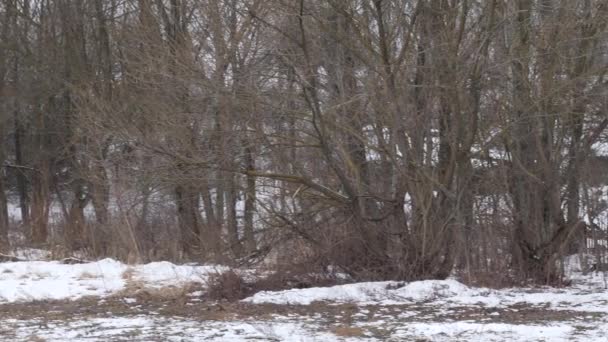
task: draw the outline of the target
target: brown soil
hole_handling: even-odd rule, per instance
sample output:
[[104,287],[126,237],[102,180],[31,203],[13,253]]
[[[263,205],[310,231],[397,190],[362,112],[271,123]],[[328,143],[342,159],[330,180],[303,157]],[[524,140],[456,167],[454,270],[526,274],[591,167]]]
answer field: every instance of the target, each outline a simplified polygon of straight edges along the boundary
[[[520,304],[500,309],[479,307],[453,307],[448,309],[422,304],[376,306],[378,305],[360,306],[349,304],[334,304],[317,302],[307,305],[252,304],[237,302],[211,302],[188,296],[173,298],[165,298],[146,295],[138,295],[127,300],[121,297],[113,297],[102,299],[90,297],[74,301],[38,301],[23,303],[0,304],[0,320],[7,319],[27,320],[34,319],[60,320],[81,317],[108,317],[142,315],[153,312],[159,315],[175,317],[184,317],[201,320],[224,320],[245,319],[270,320],[276,316],[312,316],[334,324],[349,324],[353,322],[371,322],[382,316],[397,318],[404,321],[427,321],[430,317],[434,322],[449,321],[482,321],[486,323],[498,323],[525,324],[572,320],[602,316],[601,313],[559,310]],[[407,317],[401,313],[410,313]],[[130,302],[134,298],[137,302]]]
[[[4,320],[12,320],[37,322],[37,332],[46,329],[46,323],[84,321],[95,318],[131,317],[152,314],[163,317],[185,318],[189,320],[208,321],[263,321],[272,322],[278,318],[299,321],[315,322],[320,328],[342,337],[374,337],[380,340],[388,339],[395,329],[408,322],[444,322],[465,321],[483,323],[536,324],[543,325],[553,322],[586,322],[604,319],[601,313],[554,310],[543,306],[517,305],[499,309],[479,307],[458,307],[444,308],[423,303],[409,305],[365,306],[358,306],[351,304],[333,304],[318,302],[308,305],[281,305],[267,304],[257,305],[238,302],[217,302],[191,296],[193,289],[188,290],[158,290],[154,292],[142,290],[102,299],[98,298],[85,298],[75,301],[41,301],[5,304],[0,305],[0,340],[11,337],[11,329],[1,327]],[[124,340],[137,340],[136,336],[124,336]],[[37,335],[28,340],[36,341]]]

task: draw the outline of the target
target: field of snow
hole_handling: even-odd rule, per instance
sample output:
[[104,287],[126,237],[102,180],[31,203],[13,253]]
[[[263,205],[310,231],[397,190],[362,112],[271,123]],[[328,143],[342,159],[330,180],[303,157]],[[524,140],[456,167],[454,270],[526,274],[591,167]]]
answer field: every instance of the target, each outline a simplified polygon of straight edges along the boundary
[[133,338],[143,341],[242,341],[247,340],[270,341],[335,341],[335,335],[313,331],[301,323],[278,322],[270,324],[263,322],[205,322],[204,327],[198,321],[176,318],[169,318],[149,316],[137,316],[128,318],[105,318],[93,319],[83,322],[75,322],[71,324],[54,323],[42,332],[31,322],[25,323],[11,339],[28,341],[33,335],[43,341],[68,341],[73,342],[97,340],[104,341],[127,341]]
[[296,289],[274,292],[260,292],[243,301],[255,304],[261,304],[266,303],[292,305],[308,305],[316,301],[320,301],[336,303],[351,303],[359,305],[416,305],[438,306],[446,308],[473,306],[481,306],[487,309],[496,308],[507,308],[511,306],[525,304],[533,306],[544,306],[553,310],[587,311],[599,313],[608,313],[608,290],[604,287],[604,276],[591,274],[569,288],[520,288],[497,290],[467,287],[455,280],[428,280],[409,283],[387,282],[359,283],[320,288]]
[[[199,341],[203,340],[222,341],[262,340],[269,341],[605,341],[608,334],[608,295],[606,277],[603,273],[584,274],[572,271],[573,286],[565,288],[516,288],[500,290],[468,287],[454,279],[421,281],[408,283],[392,282],[359,283],[320,288],[296,289],[273,292],[260,292],[237,303],[211,303],[204,298],[204,287],[210,275],[228,269],[217,266],[174,265],[168,262],[158,262],[142,265],[126,265],[110,258],[94,262],[70,265],[52,261],[35,260],[0,263],[0,341]],[[200,285],[196,292],[188,294],[182,302],[156,301],[125,290],[137,283],[137,289],[178,288],[192,282]],[[30,255],[41,257],[45,253],[33,251]]]
[[111,259],[105,259],[99,261],[82,264],[62,264],[57,261],[29,261],[5,263],[0,263],[0,305],[4,302],[16,302],[40,300],[60,300],[65,299],[74,300],[87,296],[95,296],[102,297],[117,293],[125,288],[129,282],[152,288],[157,288],[167,286],[176,286],[191,282],[204,283],[209,274],[219,272],[226,269],[218,266],[197,266],[177,265],[167,262],[155,262],[150,264],[129,266]]

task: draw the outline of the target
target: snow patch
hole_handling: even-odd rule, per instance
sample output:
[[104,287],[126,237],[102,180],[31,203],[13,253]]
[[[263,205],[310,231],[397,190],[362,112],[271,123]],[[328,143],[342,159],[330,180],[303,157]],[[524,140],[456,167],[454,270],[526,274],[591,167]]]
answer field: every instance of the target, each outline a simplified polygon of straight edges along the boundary
[[[546,307],[552,310],[565,310],[583,312],[608,313],[608,280],[605,274],[599,273],[582,274],[578,273],[572,273],[570,278],[574,281],[571,286],[563,288],[542,287],[538,288],[511,288],[498,290],[483,288],[471,288],[453,279],[443,280],[429,280],[406,283],[392,282],[376,282],[358,283],[328,287],[320,287],[304,289],[295,289],[273,292],[260,292],[242,301],[255,304],[269,303],[278,304],[307,305],[317,301],[336,303],[354,303],[360,305],[401,305],[416,304],[440,306],[444,308],[450,308],[466,306],[481,306],[487,308],[505,308],[510,306],[524,304],[530,306]],[[571,264],[568,268],[575,268]]]
[[132,317],[102,318],[94,318],[81,321],[56,322],[44,322],[45,329],[40,329],[41,323],[36,321],[26,322],[11,322],[11,331],[17,339],[22,340],[40,339],[46,341],[98,341],[121,340],[146,341],[154,340],[175,341],[241,341],[248,340],[271,341],[292,341],[296,342],[315,341],[346,341],[352,339],[343,339],[331,333],[316,331],[316,327],[294,322],[234,321],[226,322],[200,321],[177,318],[154,317],[148,316],[134,316]]
[[[82,264],[62,264],[56,261],[32,261],[0,263],[0,303],[7,302],[19,302],[41,300],[79,299],[85,296],[94,296],[103,297],[117,292],[125,288],[127,279],[142,282],[144,286],[158,288],[171,285],[178,286],[187,282],[197,282],[204,283],[207,276],[212,273],[226,269],[221,267],[177,265],[166,262],[129,266],[112,259],[104,259],[99,261]],[[128,269],[131,274],[130,278],[124,275]]]
[[219,273],[227,271],[230,268],[222,266],[204,266],[182,265],[176,265],[169,262],[163,261],[161,262],[155,262],[135,267],[135,274],[137,278],[154,287],[159,287],[182,284],[188,282],[195,282],[204,283],[209,275],[213,273]]
[[428,280],[405,284],[393,281],[383,282],[369,282],[340,285],[329,287],[319,287],[303,289],[294,289],[275,292],[267,291],[260,292],[251,297],[244,299],[245,302],[257,304],[264,303],[307,305],[317,301],[323,301],[341,303],[377,304],[385,305],[427,301],[464,294],[475,295],[476,291],[454,280]]
[[574,327],[563,324],[543,326],[533,325],[522,325],[495,323],[488,323],[488,324],[468,322],[443,322],[441,323],[413,323],[407,324],[405,328],[397,330],[392,338],[414,338],[418,339],[423,338],[428,338],[434,341],[448,341],[461,340],[484,341],[571,341]]

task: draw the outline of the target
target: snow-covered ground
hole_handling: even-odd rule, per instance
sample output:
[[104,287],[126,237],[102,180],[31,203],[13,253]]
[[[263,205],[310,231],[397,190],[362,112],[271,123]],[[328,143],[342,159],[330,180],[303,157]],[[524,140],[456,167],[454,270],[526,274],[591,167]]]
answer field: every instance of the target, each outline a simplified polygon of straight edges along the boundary
[[464,285],[455,280],[428,280],[409,283],[388,282],[359,283],[320,288],[296,289],[274,292],[260,292],[243,301],[255,304],[271,303],[275,304],[308,305],[316,301],[322,301],[336,303],[350,303],[360,305],[412,305],[439,306],[446,309],[455,307],[476,306],[481,306],[485,308],[505,308],[516,305],[526,304],[536,306],[542,306],[555,310],[586,311],[608,313],[608,291],[605,286],[603,274],[591,274],[583,278],[581,276],[576,283],[567,288],[553,288],[549,287],[533,288],[520,288],[496,290],[481,288],[471,288]]
[[[388,307],[396,306],[403,310],[396,317],[415,319],[399,326],[399,320],[389,315],[374,324],[393,326],[391,337],[397,340],[427,339],[434,341],[608,341],[608,292],[606,275],[602,273],[583,274],[576,272],[571,274],[573,285],[566,288],[553,288],[549,287],[500,289],[471,288],[455,280],[430,280],[407,283],[386,282],[359,283],[320,288],[296,289],[274,292],[260,292],[242,301],[255,304],[310,305],[315,302],[326,302],[334,305],[353,304],[359,307],[374,306]],[[463,312],[478,312],[482,313],[462,320],[453,319]],[[408,306],[414,309],[408,313]],[[364,321],[360,326],[368,325]],[[560,312],[569,314],[561,316]],[[516,322],[508,323],[514,318]]]
[[42,320],[21,322],[14,320],[3,323],[11,325],[15,332],[10,336],[11,340],[24,341],[128,341],[132,340],[145,341],[155,340],[170,341],[291,341],[297,342],[316,341],[485,341],[557,341],[605,341],[608,329],[601,327],[587,332],[582,325],[574,327],[568,324],[557,324],[547,325],[458,322],[421,322],[398,325],[393,322],[382,322],[393,327],[392,335],[382,338],[362,335],[358,336],[345,336],[337,330],[338,334],[319,330],[318,322],[310,320],[280,319],[274,322],[254,321],[203,322],[175,317],[171,318],[150,316],[135,316],[127,318],[96,318],[68,323],[60,322],[46,322]]
[[170,318],[150,316],[137,316],[126,318],[96,318],[90,320],[65,324],[61,322],[57,323],[45,324],[48,329],[41,331],[33,321],[19,324],[16,320],[8,323],[14,323],[18,330],[11,339],[24,340],[30,340],[34,337],[41,341],[68,341],[72,342],[85,341],[128,341],[132,339],[143,341],[250,341],[335,341],[335,335],[316,331],[307,327],[305,323],[289,322],[245,322],[241,321],[227,322],[205,322],[203,326],[199,321],[177,318]]
[[157,288],[169,286],[179,286],[186,283],[205,283],[209,274],[220,272],[227,268],[216,266],[197,266],[177,265],[167,262],[156,262],[143,265],[136,265],[130,266],[111,259],[104,259],[96,262],[80,264],[62,264],[58,261],[28,261],[5,263],[0,263],[0,303],[17,302],[40,300],[60,300],[64,299],[73,300],[88,296],[95,296],[102,297],[114,294],[123,290],[130,284],[136,284],[141,288]]
[[[402,341],[419,340],[442,341],[606,341],[608,334],[608,294],[606,276],[601,273],[583,274],[570,266],[573,285],[566,288],[516,288],[500,290],[468,287],[454,279],[440,281],[432,280],[407,283],[393,282],[360,283],[321,288],[297,289],[273,292],[261,292],[227,307],[220,303],[217,308],[204,304],[204,288],[210,275],[228,268],[216,266],[175,265],[168,262],[158,262],[142,265],[126,265],[110,258],[90,263],[69,265],[54,261],[34,260],[0,263],[0,341],[132,341],[164,340],[169,341],[234,341],[253,340],[276,341]],[[186,296],[186,302],[151,304],[125,290],[137,283],[137,289],[178,287],[197,282],[202,291]],[[66,300],[69,305],[47,300]],[[28,255],[45,256],[41,251]],[[78,305],[92,306],[85,310]],[[62,309],[70,314],[61,315]]]

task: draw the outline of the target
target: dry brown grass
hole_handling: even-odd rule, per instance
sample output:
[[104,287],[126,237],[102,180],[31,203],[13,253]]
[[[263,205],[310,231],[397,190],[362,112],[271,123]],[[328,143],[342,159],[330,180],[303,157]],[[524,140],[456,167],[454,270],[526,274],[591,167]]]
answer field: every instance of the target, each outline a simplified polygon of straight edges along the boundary
[[125,281],[125,287],[120,291],[114,294],[112,297],[117,298],[136,298],[138,302],[147,302],[151,301],[164,302],[170,301],[179,304],[185,304],[188,300],[189,295],[194,292],[202,289],[202,284],[195,282],[187,282],[177,285],[163,286],[161,287],[147,286],[144,281],[140,280],[135,277],[135,270],[130,267],[122,275],[122,277]]
[[86,271],[85,271],[81,273],[78,278],[80,280],[91,279],[95,279],[99,277],[100,276],[98,276]]
[[223,300],[233,302],[247,297],[262,291],[278,291],[296,288],[306,288],[318,286],[330,286],[340,283],[335,277],[303,268],[294,267],[290,269],[281,266],[268,275],[248,280],[238,273],[232,270],[225,272],[212,275],[208,278],[206,285],[207,289],[207,299],[216,300]]
[[64,246],[60,244],[56,244],[51,246],[50,251],[51,252],[50,257],[51,260],[60,260],[68,257],[72,255],[71,254],[67,247]]
[[183,305],[188,302],[190,294],[201,289],[201,284],[194,282],[182,283],[178,286],[167,286],[155,288],[156,287],[147,287],[139,289],[133,296],[139,301],[148,301],[152,300],[164,302],[170,301],[176,304]]
[[128,297],[136,295],[137,293],[145,288],[145,283],[141,280],[137,280],[135,277],[135,268],[129,267],[124,271],[121,278],[125,281],[125,285],[123,289],[114,294],[113,297]]
[[127,270],[124,271],[122,275],[122,277],[125,281],[129,281],[133,280],[133,278],[135,273],[135,269],[131,267],[128,267]]
[[243,278],[243,277],[232,270],[211,275],[207,281],[207,298],[214,300],[219,300],[236,301],[245,298],[253,293],[254,291],[252,284],[248,284]]

